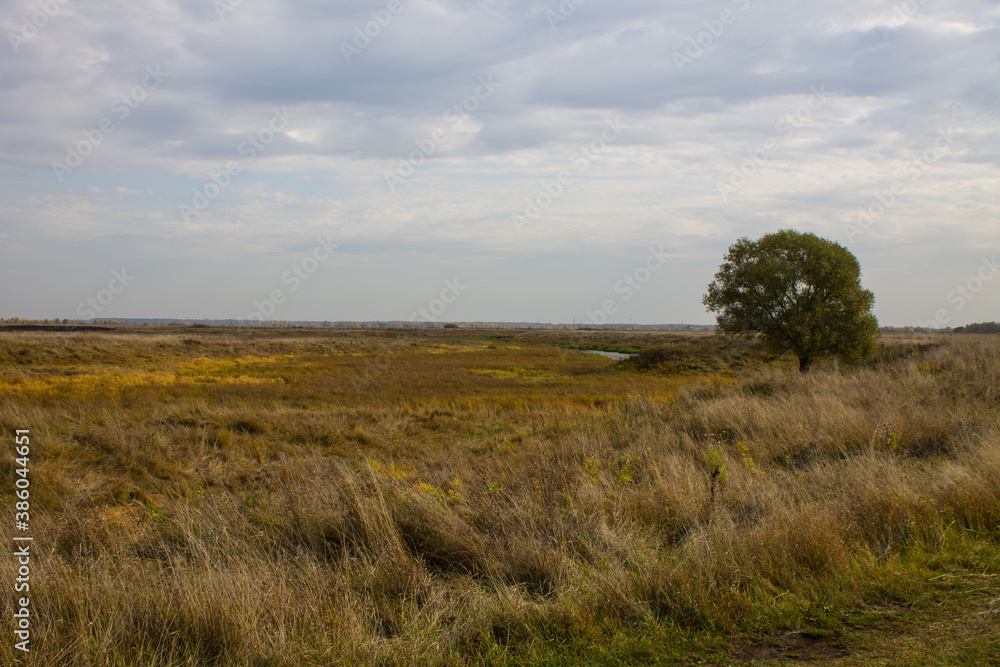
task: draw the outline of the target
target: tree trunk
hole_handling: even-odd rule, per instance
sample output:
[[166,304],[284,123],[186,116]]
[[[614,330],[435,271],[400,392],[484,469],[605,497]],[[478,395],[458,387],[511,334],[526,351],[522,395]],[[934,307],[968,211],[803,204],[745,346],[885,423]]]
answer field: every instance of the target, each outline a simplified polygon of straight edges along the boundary
[[808,372],[811,366],[812,362],[812,358],[808,356],[799,356],[799,370],[802,374]]

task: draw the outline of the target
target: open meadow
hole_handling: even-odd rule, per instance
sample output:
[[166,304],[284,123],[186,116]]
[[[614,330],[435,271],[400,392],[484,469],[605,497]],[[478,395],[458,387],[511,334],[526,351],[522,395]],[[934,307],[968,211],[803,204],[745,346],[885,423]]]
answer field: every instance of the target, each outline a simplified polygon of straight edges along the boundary
[[[14,431],[31,429],[32,637],[27,665],[447,665],[750,664],[814,659],[833,664],[996,664],[1000,648],[1000,336],[884,336],[876,358],[856,367],[823,362],[801,375],[793,358],[769,359],[756,347],[706,334],[540,330],[121,327],[79,332],[5,330],[0,335],[0,495],[8,508],[15,504]],[[0,663],[14,663],[12,602],[7,602]],[[595,348],[648,353],[622,363],[580,351]],[[17,563],[3,558],[0,579],[15,581]],[[10,518],[0,523],[0,536],[8,546],[15,531]]]

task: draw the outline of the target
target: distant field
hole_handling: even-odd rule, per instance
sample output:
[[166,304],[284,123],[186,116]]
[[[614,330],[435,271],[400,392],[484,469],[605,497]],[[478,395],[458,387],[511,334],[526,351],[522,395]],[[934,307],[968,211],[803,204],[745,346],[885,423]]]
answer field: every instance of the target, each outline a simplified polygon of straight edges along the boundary
[[[366,330],[135,327],[96,332],[1,331],[0,348],[0,498],[14,507],[13,432],[32,430],[33,622],[31,665],[414,665],[765,664],[817,658],[832,664],[995,664],[1000,645],[1000,336],[889,336],[876,359],[856,368],[825,363],[806,376],[796,373],[794,359],[769,359],[755,347],[705,334],[588,331]],[[658,353],[622,363],[580,352],[584,349]],[[16,562],[0,558],[3,586],[16,578]],[[10,639],[0,643],[3,665],[17,657]],[[5,519],[0,534],[9,545],[15,528]],[[0,625],[12,637],[10,612]]]

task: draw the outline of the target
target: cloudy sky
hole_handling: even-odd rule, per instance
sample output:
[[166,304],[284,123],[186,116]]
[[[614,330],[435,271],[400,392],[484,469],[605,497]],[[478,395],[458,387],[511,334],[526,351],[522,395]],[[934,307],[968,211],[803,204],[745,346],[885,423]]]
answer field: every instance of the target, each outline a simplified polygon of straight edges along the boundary
[[178,317],[364,320],[420,319],[573,322],[711,323],[700,299],[728,247],[736,239],[791,227],[839,241],[858,256],[881,323],[902,326],[933,321],[949,326],[1000,318],[1000,168],[1000,3],[995,0],[816,0],[806,3],[789,0],[384,0],[345,2],[255,0],[5,1],[2,6],[0,141],[0,317]]

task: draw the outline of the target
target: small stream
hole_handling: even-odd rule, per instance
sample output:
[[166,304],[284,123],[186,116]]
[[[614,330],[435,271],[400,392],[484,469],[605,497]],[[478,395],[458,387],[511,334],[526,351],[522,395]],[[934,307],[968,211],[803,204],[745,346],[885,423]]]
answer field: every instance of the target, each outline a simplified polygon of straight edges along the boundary
[[584,350],[584,354],[589,354],[598,355],[618,361],[630,358],[637,355],[633,354],[593,350]]

